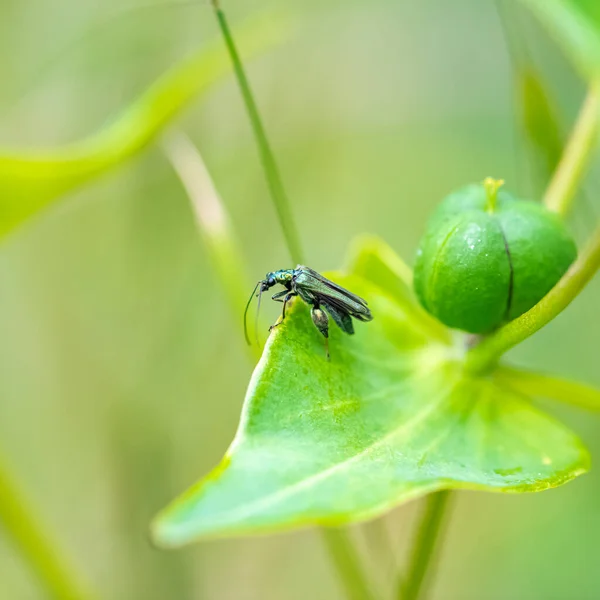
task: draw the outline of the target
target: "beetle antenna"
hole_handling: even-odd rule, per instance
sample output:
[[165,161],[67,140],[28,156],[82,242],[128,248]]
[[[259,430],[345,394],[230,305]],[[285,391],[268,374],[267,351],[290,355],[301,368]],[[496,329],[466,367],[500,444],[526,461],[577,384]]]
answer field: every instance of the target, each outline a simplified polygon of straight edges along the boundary
[[255,320],[255,331],[257,346],[260,347],[260,343],[258,333],[258,321],[260,309],[262,293],[263,293],[263,289],[262,286],[258,294],[258,299],[256,315]]
[[248,310],[257,288],[263,281],[259,281],[255,286],[251,294],[246,306],[244,313],[244,333],[246,342],[249,346],[251,342],[248,335],[247,326],[247,314]]

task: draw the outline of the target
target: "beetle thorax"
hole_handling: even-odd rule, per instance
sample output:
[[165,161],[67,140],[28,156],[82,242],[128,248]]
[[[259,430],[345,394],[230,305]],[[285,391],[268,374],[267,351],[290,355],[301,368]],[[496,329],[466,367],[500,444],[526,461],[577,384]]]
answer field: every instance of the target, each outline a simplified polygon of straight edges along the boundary
[[274,279],[280,284],[284,284],[291,281],[293,278],[293,270],[280,270],[273,273]]

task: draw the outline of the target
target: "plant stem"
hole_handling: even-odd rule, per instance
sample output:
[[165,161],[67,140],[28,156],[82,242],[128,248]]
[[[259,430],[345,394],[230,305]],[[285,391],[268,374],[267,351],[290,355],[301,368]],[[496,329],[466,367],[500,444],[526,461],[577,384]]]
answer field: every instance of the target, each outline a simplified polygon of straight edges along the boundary
[[361,566],[360,558],[346,531],[339,528],[322,528],[321,531],[324,541],[332,561],[336,567],[339,578],[345,589],[346,595],[350,600],[368,600],[374,598],[366,576]]
[[[304,263],[299,234],[295,225],[289,201],[283,185],[282,179],[246,75],[224,13],[217,0],[211,0],[222,33],[231,58],[238,83],[249,117],[259,151],[271,195],[291,258],[297,264]],[[357,600],[371,598],[371,594],[362,570],[359,557],[346,532],[339,529],[323,529],[322,533],[334,564],[342,581],[345,585],[348,596]]]
[[[249,117],[259,151],[271,195],[291,258],[297,264],[304,263],[299,235],[295,225],[289,201],[283,185],[281,176],[246,75],[224,13],[217,0],[211,0],[222,33],[231,58],[238,83]],[[332,560],[345,587],[349,598],[368,599],[371,595],[360,565],[360,560],[353,545],[345,532],[338,529],[322,529],[323,536],[330,553]]]
[[506,385],[517,391],[530,397],[534,396],[546,398],[582,408],[591,411],[600,411],[600,390],[585,384],[541,373],[532,372],[501,365],[494,370],[493,376],[495,381],[502,385]]
[[600,115],[600,81],[595,81],[590,84],[589,90],[575,125],[560,162],[546,193],[544,201],[546,207],[562,216],[566,215],[570,209],[574,200],[578,185],[589,163],[592,152],[596,145]]
[[553,319],[571,303],[591,279],[600,266],[600,227],[598,227],[584,250],[558,283],[540,302],[527,312],[496,331],[467,353],[465,364],[466,370],[472,373],[482,373],[492,368],[497,362],[501,355],[536,332]]
[[79,578],[70,569],[65,559],[60,555],[57,544],[49,538],[45,532],[40,520],[34,513],[9,473],[5,465],[0,462],[0,521],[16,546],[37,576],[49,596],[57,600],[77,600],[90,599],[90,595],[81,585]]
[[291,258],[297,264],[303,263],[303,253],[290,205],[274,155],[272,151],[251,89],[224,13],[217,0],[211,0],[222,33],[233,64],[234,70],[247,111],[258,147],[261,160],[265,173],[271,197],[275,206]]
[[418,600],[424,594],[427,575],[431,576],[431,572],[439,545],[445,517],[452,492],[448,491],[440,491],[427,496],[425,509],[415,538],[407,576],[400,581],[397,586],[397,599],[402,600]]
[[210,254],[212,264],[223,287],[233,315],[237,318],[243,313],[248,292],[252,287],[244,269],[244,255],[239,248],[226,210],[200,153],[188,137],[179,132],[171,132],[165,139],[164,148],[165,154],[173,167],[186,191],[199,230]]

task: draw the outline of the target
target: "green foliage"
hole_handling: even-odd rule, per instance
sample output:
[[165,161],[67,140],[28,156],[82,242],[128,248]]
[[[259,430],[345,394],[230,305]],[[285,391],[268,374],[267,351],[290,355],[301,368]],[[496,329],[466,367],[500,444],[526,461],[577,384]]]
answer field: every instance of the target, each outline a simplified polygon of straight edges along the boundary
[[415,269],[415,290],[424,307],[448,326],[474,333],[487,333],[505,321],[514,319],[530,309],[552,289],[576,257],[576,247],[562,221],[539,204],[518,200],[504,191],[490,193],[482,184],[474,184],[449,195],[434,213],[419,249]]
[[600,3],[596,0],[519,0],[524,4],[534,13],[569,56],[584,78],[591,80],[600,78]]
[[529,146],[533,169],[533,174],[538,182],[545,186],[557,167],[564,147],[564,139],[561,133],[557,109],[550,96],[539,71],[532,65],[516,67],[516,81],[521,122],[525,138]]
[[[173,119],[177,113],[210,85],[230,70],[231,64],[226,51],[220,42],[197,52],[171,69],[155,82],[134,102],[121,112],[114,121],[95,134],[77,143],[43,152],[31,151],[0,150],[0,236],[4,235],[58,199],[64,194],[92,181],[97,177],[118,166],[147,146]],[[56,598],[72,600],[90,597],[62,557],[56,543],[49,541],[39,520],[24,500],[17,486],[9,476],[7,467],[0,460],[0,522],[31,565],[49,594]],[[281,20],[270,18],[246,26],[240,34],[245,51],[251,55],[268,48],[281,41],[284,30]],[[222,229],[211,231],[215,258],[225,269],[230,265],[233,252],[225,238],[226,223],[218,222]]]
[[455,488],[512,492],[538,491],[562,484],[587,470],[588,453],[572,432],[531,405],[528,398],[487,377],[467,376],[462,369],[462,351],[432,335],[429,317],[422,319],[404,309],[410,290],[404,287],[401,300],[397,293],[406,283],[392,275],[401,259],[393,257],[385,278],[369,280],[358,275],[363,264],[386,264],[371,242],[356,255],[357,270],[351,267],[349,275],[333,274],[333,279],[368,299],[375,321],[357,325],[356,336],[345,335],[335,327],[331,332],[331,362],[325,359],[322,338],[313,326],[306,305],[295,301],[284,324],[273,331],[250,383],[238,433],[220,466],[163,512],[153,524],[155,542],[167,546],[178,546],[200,538],[269,532],[311,524],[335,525],[373,517],[397,504],[435,490]]
[[[33,215],[65,194],[118,166],[148,145],[171,122],[178,112],[214,82],[230,70],[231,64],[227,52],[220,42],[202,49],[175,66],[161,77],[143,94],[103,129],[87,138],[70,145],[43,152],[35,151],[28,152],[9,150],[0,151],[0,235],[8,232]],[[240,30],[240,41],[249,56],[271,47],[281,41],[284,30],[281,20],[271,17],[257,21]]]
[[535,184],[535,196],[544,189],[555,170],[562,155],[565,140],[561,129],[558,108],[548,88],[547,82],[535,58],[529,33],[522,25],[523,6],[515,4],[513,0],[497,0],[497,7],[510,57],[513,71],[517,109],[520,129],[526,143],[526,148]]

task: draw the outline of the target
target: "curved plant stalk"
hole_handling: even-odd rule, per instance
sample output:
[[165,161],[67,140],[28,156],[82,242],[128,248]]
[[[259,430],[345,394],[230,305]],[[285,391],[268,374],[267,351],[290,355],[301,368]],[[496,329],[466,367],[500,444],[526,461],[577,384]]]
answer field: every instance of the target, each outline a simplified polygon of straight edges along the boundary
[[211,0],[222,34],[230,56],[243,100],[246,107],[258,148],[272,199],[276,209],[281,227],[292,259],[297,265],[304,262],[299,235],[295,223],[288,198],[283,185],[282,179],[253,95],[231,32],[224,13],[217,0]]
[[452,492],[448,491],[441,491],[428,495],[425,500],[426,504],[422,518],[417,531],[406,577],[401,579],[398,583],[396,597],[400,600],[417,600],[424,595],[426,580],[431,575],[440,541],[444,523]]
[[[237,321],[243,314],[248,292],[252,287],[246,276],[243,255],[239,248],[226,211],[200,153],[189,139],[183,133],[172,133],[165,138],[164,149],[166,155],[186,190],[199,230],[209,251],[212,264],[224,289],[232,313]],[[255,354],[260,350],[255,347]]]
[[551,375],[523,370],[502,365],[498,365],[493,374],[494,380],[528,396],[541,397],[569,404],[590,411],[600,411],[600,390],[588,385],[578,382],[556,377]]
[[588,93],[562,157],[544,198],[544,203],[548,209],[557,213],[564,217],[569,211],[575,197],[578,185],[588,166],[592,153],[597,141],[600,116],[600,81],[595,81],[590,84]]
[[57,600],[89,600],[92,596],[81,583],[79,576],[75,574],[65,558],[60,553],[58,544],[50,538],[41,520],[28,503],[4,463],[0,461],[0,521],[9,537],[18,548],[50,598]]
[[470,373],[482,373],[495,366],[501,355],[536,332],[562,312],[578,295],[600,267],[600,227],[598,227],[587,246],[576,261],[553,289],[536,305],[526,313],[497,330],[467,353],[465,367]]

